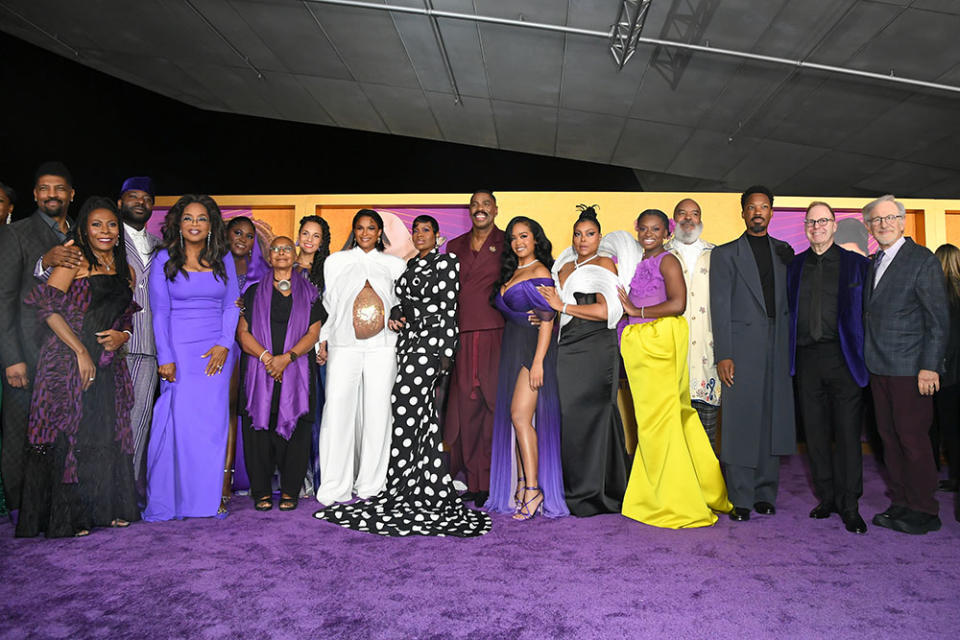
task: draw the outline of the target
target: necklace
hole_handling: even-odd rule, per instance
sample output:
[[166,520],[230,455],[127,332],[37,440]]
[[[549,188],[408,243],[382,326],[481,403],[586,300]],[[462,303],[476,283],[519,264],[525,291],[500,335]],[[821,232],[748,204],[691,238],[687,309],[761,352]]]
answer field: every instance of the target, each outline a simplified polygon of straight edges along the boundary
[[277,289],[283,292],[288,292],[291,288],[291,283],[289,279],[278,279],[274,276],[274,281],[277,285]]
[[114,269],[115,265],[115,260],[111,254],[111,259],[109,265],[104,257],[98,258],[98,262],[108,271]]
[[531,266],[540,261],[537,259],[535,259],[525,265],[518,265],[516,269],[518,270],[521,269]]
[[600,254],[596,253],[594,255],[587,259],[582,262],[580,262],[575,259],[574,262],[574,268],[575,270],[597,258]]

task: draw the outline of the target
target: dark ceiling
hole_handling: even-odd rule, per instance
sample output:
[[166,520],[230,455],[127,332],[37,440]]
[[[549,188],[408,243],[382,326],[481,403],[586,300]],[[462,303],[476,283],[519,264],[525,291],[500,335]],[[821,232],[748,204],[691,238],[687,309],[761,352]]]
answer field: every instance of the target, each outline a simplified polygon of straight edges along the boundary
[[[0,0],[0,30],[109,74],[200,109],[529,153],[630,168],[646,190],[736,190],[761,181],[781,194],[864,195],[891,192],[901,196],[957,197],[960,174],[960,93],[661,46],[642,45],[621,72],[616,69],[604,38],[462,19],[438,18],[436,33],[428,16],[327,4],[321,0],[102,0],[78,2],[47,0]],[[960,2],[937,0],[653,0],[641,35],[960,86]],[[432,0],[433,8],[452,12],[607,32],[617,16],[621,0]],[[392,4],[422,9],[426,0],[390,0]]]

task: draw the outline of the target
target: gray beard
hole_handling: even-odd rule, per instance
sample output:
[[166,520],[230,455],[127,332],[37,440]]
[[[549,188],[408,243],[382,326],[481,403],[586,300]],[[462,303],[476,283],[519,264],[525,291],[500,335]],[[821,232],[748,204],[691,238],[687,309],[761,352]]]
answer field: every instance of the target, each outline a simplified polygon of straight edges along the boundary
[[691,244],[697,240],[702,233],[703,225],[701,224],[695,227],[693,231],[689,232],[684,231],[683,227],[678,225],[675,229],[674,234],[678,241],[684,244]]

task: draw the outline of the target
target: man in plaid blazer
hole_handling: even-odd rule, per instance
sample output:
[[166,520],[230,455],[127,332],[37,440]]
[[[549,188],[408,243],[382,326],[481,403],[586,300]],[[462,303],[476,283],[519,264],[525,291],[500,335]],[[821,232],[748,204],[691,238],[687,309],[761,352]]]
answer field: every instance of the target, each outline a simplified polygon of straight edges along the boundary
[[910,534],[922,534],[939,529],[938,503],[934,496],[937,484],[936,469],[928,434],[933,420],[933,395],[939,388],[939,378],[946,347],[949,319],[944,276],[939,263],[931,251],[904,237],[906,212],[902,204],[889,194],[868,204],[862,211],[864,221],[881,248],[873,257],[864,289],[864,358],[869,372],[878,430],[883,442],[885,462],[889,475],[890,508],[872,518],[875,525]]

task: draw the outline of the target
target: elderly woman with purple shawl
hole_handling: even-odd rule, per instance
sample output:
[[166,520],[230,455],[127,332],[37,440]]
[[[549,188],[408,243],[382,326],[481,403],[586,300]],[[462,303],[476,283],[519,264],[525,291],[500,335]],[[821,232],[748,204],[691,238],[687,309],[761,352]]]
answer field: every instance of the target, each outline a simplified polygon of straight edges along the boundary
[[251,286],[243,295],[244,309],[237,331],[238,339],[246,358],[243,382],[246,401],[246,415],[243,419],[243,446],[245,463],[256,510],[267,511],[273,507],[271,482],[274,470],[279,468],[281,493],[279,510],[292,510],[297,507],[299,492],[307,470],[314,410],[316,373],[314,351],[323,318],[323,307],[319,302],[317,290],[301,273],[293,271],[294,245],[291,239],[279,235],[271,243],[269,260],[272,267],[272,287],[265,275],[259,283]]

